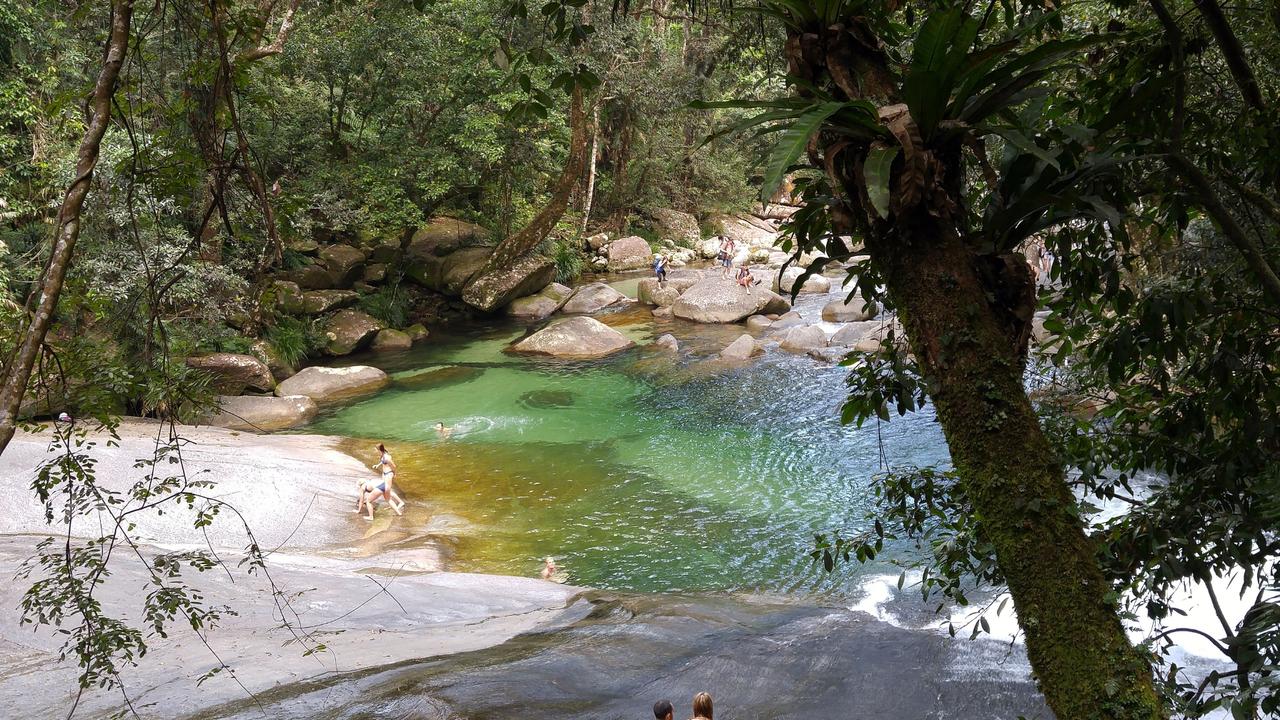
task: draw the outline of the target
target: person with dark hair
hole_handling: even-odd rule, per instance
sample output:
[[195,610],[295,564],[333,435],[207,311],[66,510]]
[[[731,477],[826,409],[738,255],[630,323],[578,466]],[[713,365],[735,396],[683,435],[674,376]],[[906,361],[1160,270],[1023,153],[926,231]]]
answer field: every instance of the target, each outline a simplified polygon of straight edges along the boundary
[[654,704],[653,710],[656,720],[674,720],[674,709],[672,703],[668,700],[663,699]]
[[713,707],[712,698],[710,694],[706,692],[699,692],[693,699],[693,708],[694,716],[693,720],[713,720]]
[[373,505],[380,498],[385,499],[395,512],[399,515],[403,514],[404,503],[394,491],[392,484],[397,468],[383,442],[376,446],[380,454],[379,461],[373,465],[373,469],[381,471],[381,482],[364,481],[359,484],[356,512],[359,513],[362,509],[367,510],[367,520],[373,520]]

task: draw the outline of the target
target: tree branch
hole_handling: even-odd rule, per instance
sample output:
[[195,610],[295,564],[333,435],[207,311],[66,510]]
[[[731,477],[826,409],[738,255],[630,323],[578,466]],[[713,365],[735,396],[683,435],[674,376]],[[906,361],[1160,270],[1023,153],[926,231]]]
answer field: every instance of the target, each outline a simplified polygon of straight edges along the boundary
[[1196,0],[1196,5],[1217,42],[1232,76],[1240,90],[1245,101],[1251,108],[1259,112],[1264,111],[1265,105],[1259,86],[1250,66],[1242,45],[1234,33],[1219,4],[1214,0]]
[[270,44],[246,49],[237,55],[235,59],[235,63],[248,62],[279,54],[283,51],[284,45],[293,27],[294,16],[302,0],[291,0],[290,4],[285,13],[275,37]]

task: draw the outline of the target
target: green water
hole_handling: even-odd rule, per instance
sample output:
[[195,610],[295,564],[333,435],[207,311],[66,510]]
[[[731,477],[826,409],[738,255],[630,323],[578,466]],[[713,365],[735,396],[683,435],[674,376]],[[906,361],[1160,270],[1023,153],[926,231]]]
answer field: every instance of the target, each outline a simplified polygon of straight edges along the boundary
[[[573,583],[596,587],[645,591],[718,590],[765,592],[840,592],[854,587],[856,568],[829,576],[815,569],[805,553],[815,532],[863,529],[871,478],[885,459],[895,465],[944,463],[946,456],[941,434],[928,413],[857,429],[839,426],[838,410],[845,391],[844,370],[776,351],[746,368],[730,369],[705,362],[706,357],[742,332],[742,327],[717,328],[670,321],[655,327],[644,310],[604,318],[642,344],[659,332],[673,332],[683,343],[679,358],[638,348],[595,363],[514,357],[502,351],[527,328],[501,324],[453,337],[434,336],[428,346],[390,358],[361,358],[386,368],[395,381],[389,391],[326,416],[308,431],[384,440],[402,469],[397,481],[412,503],[465,519],[470,527],[456,539],[450,569],[530,575],[539,571],[541,556],[554,555]],[[454,428],[452,437],[440,441],[432,427],[438,420]]]

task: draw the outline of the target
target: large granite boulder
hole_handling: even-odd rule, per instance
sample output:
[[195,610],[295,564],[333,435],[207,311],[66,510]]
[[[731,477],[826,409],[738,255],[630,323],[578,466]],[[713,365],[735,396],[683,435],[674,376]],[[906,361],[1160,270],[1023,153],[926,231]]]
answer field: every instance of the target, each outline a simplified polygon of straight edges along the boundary
[[372,263],[365,266],[361,279],[365,283],[381,283],[386,280],[388,272],[388,265],[381,263]]
[[427,255],[444,256],[463,248],[481,246],[489,244],[489,234],[482,226],[445,216],[434,218],[426,225],[416,231],[411,238],[406,249],[406,255],[410,258],[419,258]]
[[638,236],[628,236],[610,243],[607,249],[608,261],[608,269],[613,272],[638,269],[650,266],[653,261],[653,253],[647,241]]
[[828,344],[825,334],[819,326],[801,326],[789,329],[782,337],[780,344],[781,349],[798,353],[805,353],[815,348],[824,347]]
[[488,274],[475,277],[462,293],[462,299],[471,306],[485,312],[493,312],[505,306],[516,298],[526,296],[540,291],[555,279],[556,267],[553,260],[535,253],[523,257],[505,267]]
[[539,320],[548,317],[559,309],[573,295],[573,290],[565,285],[553,282],[535,294],[513,300],[506,308],[506,314],[513,317],[532,320]]
[[720,234],[732,238],[740,249],[744,247],[773,247],[777,239],[777,234],[774,230],[755,224],[753,216],[744,216],[716,215],[711,218],[712,225],[719,225]]
[[366,257],[364,252],[350,245],[339,244],[325,247],[319,251],[319,256],[329,273],[334,287],[344,288],[348,287],[362,276]]
[[[805,271],[799,267],[789,267],[780,275],[774,274],[774,288],[777,292],[790,294],[794,291],[796,283]],[[799,289],[800,293],[826,293],[830,291],[831,283],[829,279],[819,274],[815,274],[808,277]]]
[[753,356],[762,353],[763,350],[751,335],[743,334],[723,349],[720,353],[720,359],[732,362],[744,362]]
[[398,242],[388,241],[381,241],[370,249],[367,259],[368,262],[378,264],[388,264],[397,260],[401,253],[401,247]]
[[487,258],[490,251],[488,233],[480,226],[447,217],[438,217],[414,233],[404,251],[403,266],[404,274],[416,282],[433,290],[458,294]]
[[219,411],[203,421],[208,425],[242,431],[261,431],[266,432],[297,427],[310,422],[318,413],[318,404],[311,398],[300,394],[280,397],[266,396],[218,396]]
[[758,314],[747,317],[746,326],[749,331],[757,332],[761,332],[770,328],[774,321],[763,315]]
[[453,296],[459,296],[467,285],[480,270],[491,254],[491,248],[478,247],[462,249],[447,256],[441,264],[441,273],[438,286],[432,288]]
[[562,307],[560,311],[566,314],[589,314],[597,312],[613,305],[630,302],[628,297],[605,283],[597,282],[579,287]]
[[371,349],[375,352],[387,352],[409,350],[413,344],[412,339],[406,332],[388,328],[377,332],[371,344]]
[[673,240],[676,244],[691,247],[701,239],[701,231],[696,217],[691,214],[666,208],[660,208],[648,212],[649,225],[661,238]]
[[305,395],[321,406],[329,405],[378,392],[390,383],[390,378],[381,369],[365,366],[355,366],[336,368],[313,366],[304,369],[276,386],[276,395],[282,397],[294,395]]
[[299,314],[304,312],[304,294],[297,283],[285,280],[278,280],[273,282],[271,291],[273,295],[276,311],[287,314]]
[[791,304],[788,299],[776,293],[765,291],[768,297],[766,302],[759,312],[766,315],[781,315],[791,311]]
[[736,323],[752,315],[771,312],[768,307],[775,304],[775,294],[757,286],[749,289],[739,286],[731,279],[711,277],[699,281],[683,293],[672,307],[673,314],[677,317],[702,323]]
[[510,348],[511,352],[547,355],[559,358],[574,359],[586,359],[603,357],[631,347],[635,344],[616,330],[590,317],[577,316],[556,322],[516,343]]
[[316,315],[321,314],[355,305],[359,298],[359,293],[352,290],[316,290],[303,293],[302,311],[307,314]]
[[326,325],[326,335],[328,342],[325,349],[329,354],[337,356],[345,355],[365,347],[384,326],[380,321],[363,312],[355,310],[342,310],[329,319]]
[[333,287],[332,277],[324,265],[314,263],[305,265],[289,272],[286,277],[305,290],[328,289]]
[[261,339],[254,342],[251,348],[253,354],[267,366],[276,381],[283,380],[295,374],[296,370],[269,341]]
[[695,249],[702,258],[707,259],[717,258],[722,240],[722,237],[712,237],[700,241]]
[[837,300],[829,303],[823,307],[821,315],[824,321],[833,322],[860,322],[874,319],[878,314],[879,308],[878,304],[874,302],[868,303],[859,295],[855,295],[847,301],[843,300]]
[[275,380],[268,366],[257,358],[250,355],[231,353],[211,353],[186,358],[185,362],[188,367],[208,373],[211,377],[210,387],[218,393],[225,395],[238,395],[249,389],[269,393],[275,386]]

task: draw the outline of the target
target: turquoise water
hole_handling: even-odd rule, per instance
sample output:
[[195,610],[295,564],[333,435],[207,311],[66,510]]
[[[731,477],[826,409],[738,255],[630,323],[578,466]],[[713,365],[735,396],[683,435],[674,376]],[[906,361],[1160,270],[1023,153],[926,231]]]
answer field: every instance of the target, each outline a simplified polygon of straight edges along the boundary
[[[413,504],[464,518],[470,528],[453,545],[451,569],[529,575],[539,571],[541,556],[554,555],[573,583],[602,588],[644,591],[707,590],[791,593],[849,591],[861,572],[855,567],[829,576],[814,568],[807,554],[815,532],[863,530],[871,478],[883,464],[942,464],[948,459],[941,434],[929,411],[858,429],[839,425],[839,408],[845,393],[845,370],[774,350],[750,366],[733,369],[706,362],[706,358],[743,332],[741,326],[726,328],[671,321],[655,325],[646,310],[601,317],[643,344],[659,333],[672,332],[682,341],[678,358],[641,347],[596,362],[570,362],[506,355],[503,350],[528,329],[501,323],[453,336],[434,335],[426,346],[392,357],[360,358],[390,371],[395,382],[389,391],[324,417],[308,431],[384,440],[402,468],[398,482]],[[455,429],[452,437],[442,441],[432,428],[438,420]]]

